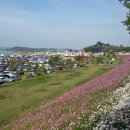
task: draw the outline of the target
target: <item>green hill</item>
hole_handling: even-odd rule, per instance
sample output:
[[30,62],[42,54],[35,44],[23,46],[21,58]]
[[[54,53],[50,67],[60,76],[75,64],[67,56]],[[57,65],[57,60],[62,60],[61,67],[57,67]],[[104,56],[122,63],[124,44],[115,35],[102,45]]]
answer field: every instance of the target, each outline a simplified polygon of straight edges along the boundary
[[12,51],[45,51],[49,50],[52,51],[56,51],[58,49],[52,48],[32,48],[26,47],[22,47],[16,46],[18,47],[14,47],[7,50]]
[[89,46],[85,48],[84,49],[85,52],[93,52],[91,53],[98,52],[102,52],[111,50],[115,52],[119,52],[123,51],[130,52],[130,47],[124,47],[123,45],[117,46],[112,45],[103,43],[101,42],[97,42],[95,45]]

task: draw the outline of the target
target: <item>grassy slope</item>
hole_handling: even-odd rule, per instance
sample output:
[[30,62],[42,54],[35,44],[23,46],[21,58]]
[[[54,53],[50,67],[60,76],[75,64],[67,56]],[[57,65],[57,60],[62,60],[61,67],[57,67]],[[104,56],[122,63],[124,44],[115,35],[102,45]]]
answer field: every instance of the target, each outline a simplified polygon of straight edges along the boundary
[[32,78],[28,80],[20,81],[12,83],[6,84],[2,84],[4,85],[0,86],[0,126],[1,126],[10,122],[14,120],[21,114],[29,109],[34,107],[34,108],[42,103],[44,103],[51,99],[52,99],[59,96],[65,92],[66,91],[68,91],[74,88],[74,87],[78,87],[78,85],[92,78],[100,75],[103,73],[104,73],[112,68],[112,66],[106,65],[101,65],[97,66],[88,66],[84,68],[77,68],[70,70],[66,72],[61,72],[54,74],[46,75],[46,77],[44,78]]

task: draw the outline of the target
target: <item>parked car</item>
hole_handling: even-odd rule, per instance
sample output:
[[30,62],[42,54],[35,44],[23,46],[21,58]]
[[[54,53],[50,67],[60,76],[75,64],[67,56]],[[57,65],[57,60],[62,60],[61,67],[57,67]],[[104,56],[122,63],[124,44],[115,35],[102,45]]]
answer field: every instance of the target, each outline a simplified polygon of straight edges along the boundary
[[44,73],[47,74],[52,73],[51,70],[45,70]]
[[3,72],[4,70],[4,68],[2,67],[0,67],[0,72]]
[[17,76],[16,75],[12,75],[1,73],[0,74],[0,78],[1,76],[4,81],[4,83],[16,81],[17,80]]
[[30,76],[32,77],[36,77],[38,75],[34,72],[30,72]]
[[6,78],[6,82],[13,82],[17,80],[17,77],[15,76],[11,76],[8,78]]
[[4,83],[5,82],[5,78],[4,77],[0,77],[0,84]]

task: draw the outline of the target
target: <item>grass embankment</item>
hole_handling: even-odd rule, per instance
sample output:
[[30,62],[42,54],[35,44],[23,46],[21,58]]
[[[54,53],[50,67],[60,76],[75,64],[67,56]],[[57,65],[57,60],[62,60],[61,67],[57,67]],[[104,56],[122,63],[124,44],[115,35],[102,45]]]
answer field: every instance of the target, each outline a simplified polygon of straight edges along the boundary
[[92,65],[86,67],[80,68],[76,68],[69,70],[65,72],[60,72],[47,75],[44,76],[39,78],[33,78],[26,80],[22,80],[17,82],[6,84],[1,85],[0,88],[0,126],[4,125],[15,120],[22,114],[31,108],[33,109],[34,108],[38,106],[42,103],[44,103],[51,99],[53,99],[59,96],[65,92],[70,90],[76,87],[82,83],[86,82],[86,81],[98,76],[110,70],[113,66],[107,65]]

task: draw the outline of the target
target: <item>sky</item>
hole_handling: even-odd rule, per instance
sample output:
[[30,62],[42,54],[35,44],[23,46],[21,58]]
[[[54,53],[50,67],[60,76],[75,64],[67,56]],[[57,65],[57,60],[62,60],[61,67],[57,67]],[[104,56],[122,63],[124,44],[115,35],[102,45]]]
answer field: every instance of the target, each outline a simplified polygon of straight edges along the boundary
[[93,45],[98,41],[115,45],[121,45],[121,44],[126,46],[130,45],[130,36],[126,30],[126,27],[120,22],[125,19],[127,11],[121,4],[118,0],[0,0],[0,46],[8,47],[21,46],[25,47],[44,48],[64,48],[81,49],[87,46]]

